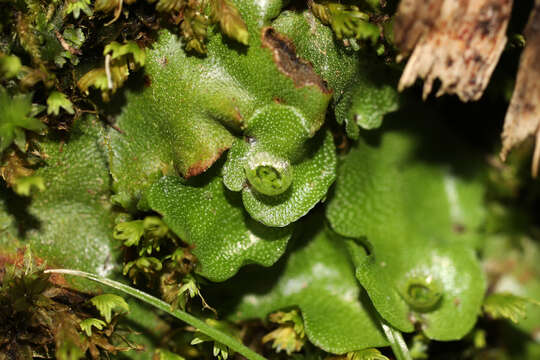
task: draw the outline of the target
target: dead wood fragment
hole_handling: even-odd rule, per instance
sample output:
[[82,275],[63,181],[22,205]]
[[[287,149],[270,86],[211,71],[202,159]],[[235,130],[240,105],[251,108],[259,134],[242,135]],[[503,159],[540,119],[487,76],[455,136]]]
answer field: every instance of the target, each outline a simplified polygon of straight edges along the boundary
[[540,46],[540,0],[536,0],[535,5],[524,33],[526,40],[526,46],[521,56],[520,64],[515,87],[506,116],[502,135],[503,147],[501,153],[501,157],[504,161],[511,148],[520,143],[530,136],[536,136],[536,144],[532,167],[532,173],[535,178],[538,173],[540,158]]
[[447,93],[458,95],[462,101],[478,100],[481,96],[504,48],[507,39],[505,35],[512,7],[512,0],[433,0],[429,1],[411,0],[403,0],[400,5],[396,19],[395,36],[404,53],[415,47],[400,80],[399,91],[412,85],[418,76],[425,79],[423,98],[427,97],[432,89],[435,79],[441,79],[441,84],[436,96]]
[[399,5],[398,13],[394,21],[394,41],[403,54],[407,54],[411,52],[421,37],[433,28],[439,16],[442,4],[444,0],[402,0]]

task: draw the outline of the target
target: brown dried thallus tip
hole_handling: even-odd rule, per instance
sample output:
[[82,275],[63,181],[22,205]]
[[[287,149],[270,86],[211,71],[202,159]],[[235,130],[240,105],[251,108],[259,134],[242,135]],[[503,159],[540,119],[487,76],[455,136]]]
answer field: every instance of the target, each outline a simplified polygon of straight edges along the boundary
[[273,59],[280,72],[293,80],[295,87],[299,88],[306,86],[317,86],[322,93],[330,94],[331,90],[327,88],[325,83],[314,70],[310,62],[298,57],[295,46],[290,39],[278,33],[272,27],[267,27],[262,29],[262,46],[271,50],[273,55]]

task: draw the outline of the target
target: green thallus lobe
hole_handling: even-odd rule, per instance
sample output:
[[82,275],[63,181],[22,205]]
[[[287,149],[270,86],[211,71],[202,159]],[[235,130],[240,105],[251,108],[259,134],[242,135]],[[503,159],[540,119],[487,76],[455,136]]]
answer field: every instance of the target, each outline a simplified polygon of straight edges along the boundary
[[255,190],[265,195],[273,196],[281,194],[289,188],[293,179],[293,170],[288,160],[279,157],[267,152],[258,152],[250,154],[244,168],[248,180]]
[[408,277],[402,293],[404,300],[415,310],[421,312],[426,312],[434,310],[439,303],[442,297],[442,290],[440,284],[430,275],[426,276],[414,276]]

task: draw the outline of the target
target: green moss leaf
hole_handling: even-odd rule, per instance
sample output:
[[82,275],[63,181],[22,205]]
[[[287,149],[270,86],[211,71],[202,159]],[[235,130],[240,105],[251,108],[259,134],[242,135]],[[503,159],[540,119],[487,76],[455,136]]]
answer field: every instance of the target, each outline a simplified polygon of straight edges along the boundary
[[158,0],[156,4],[156,10],[162,12],[180,11],[186,4],[185,0]]
[[228,318],[235,320],[262,318],[275,311],[297,306],[301,311],[306,335],[312,343],[326,351],[339,354],[387,344],[386,340],[367,297],[358,284],[354,275],[354,268],[349,260],[346,248],[340,240],[322,225],[323,219],[319,216],[314,216],[291,248],[290,255],[271,270],[252,269],[241,274],[226,284],[220,293],[233,293],[236,299]]
[[130,55],[138,66],[144,66],[146,58],[146,54],[145,50],[139,47],[136,42],[132,41],[128,41],[122,44],[114,41],[105,46],[103,53],[104,55],[111,54],[111,60],[118,59]]
[[25,136],[24,131],[29,130],[37,132],[42,130],[46,127],[41,121],[30,116],[32,108],[31,100],[32,94],[21,94],[11,97],[3,87],[0,87],[0,152],[3,152],[13,141],[21,150],[25,150]]
[[87,16],[92,16],[93,12],[91,8],[90,7],[91,1],[89,0],[74,0],[69,2],[68,2],[65,8],[64,9],[65,14],[67,15],[72,14],[74,18],[74,19],[78,19],[82,10]]
[[223,281],[235,274],[241,266],[250,263],[256,263],[266,266],[272,265],[283,253],[292,231],[292,227],[278,228],[269,228],[253,220],[243,208],[239,194],[230,192],[224,188],[221,177],[208,175],[195,179],[188,185],[174,177],[164,177],[149,190],[148,203],[151,208],[164,216],[163,220],[183,241],[194,246],[192,252],[198,259],[200,266],[196,271],[212,281]]
[[299,312],[295,309],[287,312],[279,311],[270,315],[269,318],[270,322],[281,324],[278,328],[267,334],[262,339],[262,343],[272,342],[272,347],[277,352],[284,350],[289,357],[294,352],[299,352],[303,347],[306,341],[303,321]]
[[185,360],[185,358],[172,352],[168,351],[168,350],[160,348],[156,350],[154,357],[154,359],[161,360]]
[[138,259],[129,262],[124,265],[122,272],[123,275],[127,276],[132,280],[134,284],[137,284],[138,279],[141,275],[146,277],[147,280],[151,280],[153,276],[154,277],[158,276],[158,272],[162,270],[163,266],[162,262],[158,259],[154,257],[141,256],[137,258]]
[[372,348],[368,349],[367,349],[347,354],[347,360],[389,360],[386,356],[382,355],[379,350]]
[[77,85],[82,92],[88,94],[90,87],[93,87],[102,91],[107,91],[108,85],[106,73],[104,68],[97,68],[99,69],[94,69],[88,72],[79,79]]
[[110,323],[112,316],[112,311],[116,309],[117,310],[122,310],[129,313],[129,306],[125,300],[120,296],[113,294],[103,294],[94,297],[90,299],[90,302],[96,307],[107,323]]
[[[206,342],[213,342],[213,356],[218,360],[226,360],[229,358],[229,354],[232,355],[235,353],[224,344],[214,340],[209,336],[203,333],[199,330],[197,330],[194,335],[193,339],[190,344],[193,345],[200,344]],[[239,339],[237,331],[233,327],[227,323],[223,321],[218,321],[210,318],[205,320],[206,324],[223,332],[237,339]]]
[[0,76],[9,79],[16,76],[20,71],[22,67],[21,60],[16,56],[12,55],[0,54]]
[[82,329],[89,338],[92,334],[92,327],[94,327],[99,330],[101,330],[106,326],[105,322],[99,319],[93,318],[89,318],[84,320],[79,323],[81,329],[81,331]]
[[[537,242],[527,237],[516,237],[504,231],[497,235],[487,238],[483,247],[484,259],[484,267],[487,271],[492,293],[486,299],[488,307],[490,302],[500,305],[493,309],[502,315],[501,310],[508,315],[510,319],[514,318],[520,321],[511,325],[519,329],[523,333],[528,334],[531,339],[535,339],[535,335],[540,321],[540,306],[537,305],[540,298],[540,270],[538,266],[540,259],[540,248]],[[484,302],[484,311],[489,310]],[[510,293],[515,295],[509,295],[510,299],[504,295]],[[488,315],[493,316],[492,310]],[[520,228],[529,228],[525,226]]]
[[137,43],[133,41],[128,41],[122,44],[114,41],[105,46],[103,53],[105,56],[105,67],[90,70],[78,80],[77,85],[82,92],[88,94],[90,87],[93,87],[101,91],[102,98],[107,103],[110,99],[111,95],[121,88],[128,78],[130,74],[130,70],[133,71],[145,65],[146,59],[146,50],[139,47]]
[[94,5],[94,9],[95,11],[108,12],[118,8],[122,3],[123,0],[96,0],[95,4]]
[[80,28],[68,27],[70,28],[66,28],[63,32],[63,36],[65,40],[73,46],[78,49],[82,46],[86,38],[84,33],[82,29]]
[[521,319],[526,317],[526,309],[528,304],[535,304],[539,307],[540,303],[531,299],[526,298],[509,293],[495,293],[487,296],[483,304],[483,311],[492,318],[498,319],[499,318],[505,318],[509,319],[515,323],[518,323]]
[[114,231],[114,235],[113,235],[115,239],[123,241],[123,245],[127,247],[134,246],[138,246],[141,239],[144,234],[144,224],[143,220],[136,220],[116,224]]
[[214,22],[219,22],[221,30],[228,36],[245,45],[248,45],[249,34],[245,23],[234,4],[229,0],[216,0],[211,2],[211,15]]
[[[361,140],[351,150],[340,169],[334,198],[327,207],[327,216],[333,228],[342,235],[356,239],[346,241],[357,269],[356,275],[382,317],[399,330],[409,332],[414,330],[414,323],[418,322],[429,339],[452,340],[461,338],[472,328],[480,311],[486,285],[483,273],[474,253],[479,238],[476,234],[483,218],[482,187],[475,177],[474,160],[467,164],[452,160],[458,158],[455,144],[448,140],[448,135],[428,125],[416,128],[414,133],[402,128],[387,128],[383,132]],[[435,159],[431,156],[435,147],[442,158]]]
[[73,104],[71,102],[66,96],[66,95],[62,93],[57,91],[52,91],[47,100],[47,114],[59,115],[61,107],[66,111],[66,112],[70,114],[74,114]]
[[315,2],[310,3],[311,10],[323,23],[330,25],[335,34],[338,39],[349,39],[353,38],[365,40],[370,40],[373,44],[376,43],[380,35],[380,31],[378,26],[369,22],[369,15],[360,11],[357,6],[344,5],[336,2],[325,2],[320,4]]
[[21,196],[30,196],[32,189],[36,189],[39,191],[45,191],[45,185],[44,180],[41,176],[29,175],[31,176],[26,176],[18,178],[14,181],[13,188],[14,192]]

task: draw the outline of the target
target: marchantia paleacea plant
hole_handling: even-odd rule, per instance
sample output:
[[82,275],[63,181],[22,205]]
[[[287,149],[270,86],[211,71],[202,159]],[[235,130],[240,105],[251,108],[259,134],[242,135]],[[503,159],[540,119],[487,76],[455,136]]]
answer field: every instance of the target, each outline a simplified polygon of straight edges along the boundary
[[[458,7],[450,0],[413,1],[159,0],[18,0],[3,3],[0,12],[0,146],[0,360],[41,358],[66,360],[86,358],[173,359],[239,358],[350,359],[534,359],[540,356],[540,278],[537,210],[539,187],[528,171],[531,157],[535,175],[540,153],[523,139],[536,133],[538,97],[533,82],[540,76],[531,60],[537,52],[538,5],[501,0],[466,0]],[[503,135],[505,163],[498,159],[500,130],[508,102],[512,102]],[[454,94],[469,105],[449,97],[426,98],[439,85],[437,95]],[[425,78],[423,94],[413,81]],[[521,64],[512,95],[517,64]]]

